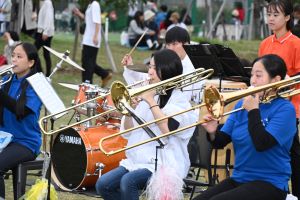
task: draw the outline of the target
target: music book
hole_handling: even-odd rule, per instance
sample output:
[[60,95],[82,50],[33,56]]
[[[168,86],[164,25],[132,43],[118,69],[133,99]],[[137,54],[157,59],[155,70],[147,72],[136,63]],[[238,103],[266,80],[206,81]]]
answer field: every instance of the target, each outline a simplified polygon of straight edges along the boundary
[[[57,94],[53,87],[52,86],[42,72],[39,72],[27,78],[28,81],[33,88],[50,114],[53,114],[57,113],[66,109],[64,104]],[[53,119],[55,120],[60,117],[67,113],[68,112],[64,112],[62,113],[54,116]]]

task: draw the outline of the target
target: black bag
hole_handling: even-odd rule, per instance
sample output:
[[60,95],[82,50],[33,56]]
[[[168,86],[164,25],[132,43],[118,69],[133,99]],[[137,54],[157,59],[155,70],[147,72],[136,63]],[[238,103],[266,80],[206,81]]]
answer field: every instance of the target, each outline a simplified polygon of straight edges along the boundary
[[86,24],[84,23],[83,22],[80,26],[79,31],[79,33],[83,35],[85,31]]

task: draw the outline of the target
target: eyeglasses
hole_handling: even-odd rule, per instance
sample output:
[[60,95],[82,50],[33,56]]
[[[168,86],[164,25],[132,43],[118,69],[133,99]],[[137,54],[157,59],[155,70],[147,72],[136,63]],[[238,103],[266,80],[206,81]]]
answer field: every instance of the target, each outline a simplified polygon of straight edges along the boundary
[[151,69],[156,69],[156,65],[148,64],[147,67],[148,69],[153,68]]

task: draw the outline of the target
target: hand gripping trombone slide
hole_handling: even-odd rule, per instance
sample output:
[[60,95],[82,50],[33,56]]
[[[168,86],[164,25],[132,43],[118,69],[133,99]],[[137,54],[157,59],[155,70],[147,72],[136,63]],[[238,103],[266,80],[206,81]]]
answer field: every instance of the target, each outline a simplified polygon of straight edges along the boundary
[[[300,75],[297,76],[262,86],[245,89],[245,90],[227,93],[219,93],[215,87],[210,87],[204,90],[204,103],[195,106],[189,109],[158,119],[152,121],[144,124],[140,126],[134,127],[118,133],[102,138],[99,143],[99,146],[102,152],[107,155],[112,155],[156,140],[165,137],[169,136],[206,122],[208,122],[204,120],[200,120],[192,124],[164,134],[162,134],[156,137],[145,140],[136,144],[131,145],[118,150],[107,152],[104,148],[103,142],[109,139],[149,125],[181,114],[187,112],[198,109],[205,106],[214,119],[218,120],[225,116],[243,109],[245,108],[241,108],[224,113],[224,106],[234,101],[242,98],[265,90],[264,95],[260,102],[263,103],[267,103],[278,97],[287,98],[295,95],[300,94],[300,89],[290,88],[290,86],[294,86],[300,83]],[[118,108],[118,105],[115,106]]]

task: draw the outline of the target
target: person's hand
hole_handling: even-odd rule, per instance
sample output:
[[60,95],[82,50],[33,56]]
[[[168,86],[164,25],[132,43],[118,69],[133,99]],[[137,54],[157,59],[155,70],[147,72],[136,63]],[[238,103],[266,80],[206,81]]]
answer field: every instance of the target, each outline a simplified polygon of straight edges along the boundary
[[44,41],[48,39],[48,36],[44,34],[42,34],[42,40]]
[[242,107],[248,111],[255,109],[258,109],[259,107],[259,95],[257,94],[253,95],[255,96],[251,95],[247,96],[244,98]]
[[148,32],[148,35],[152,36],[156,34],[156,32],[151,30],[151,31]]
[[151,90],[147,91],[143,93],[142,93],[140,97],[150,105],[155,104],[156,104],[155,100],[154,99],[155,94],[156,96],[156,91],[154,90]]
[[32,21],[36,21],[37,19],[37,13],[35,12],[33,12],[31,17]]
[[214,119],[213,119],[212,115],[208,114],[203,117],[203,118],[206,122],[202,124],[202,125],[209,134],[215,134],[218,126],[218,121]]
[[94,45],[98,45],[99,41],[97,35],[94,35],[93,39],[93,43]]
[[10,38],[11,40],[11,36],[9,32],[5,32],[3,35],[3,37],[7,40],[5,41],[9,41]]
[[81,12],[80,11],[79,9],[75,7],[75,8],[72,9],[73,14],[77,16],[79,16]]
[[133,65],[133,61],[131,55],[127,54],[123,57],[123,58],[121,62],[122,65],[125,66]]
[[135,98],[134,96],[131,100],[131,106],[134,110],[135,109],[141,100],[141,97],[137,96]]

